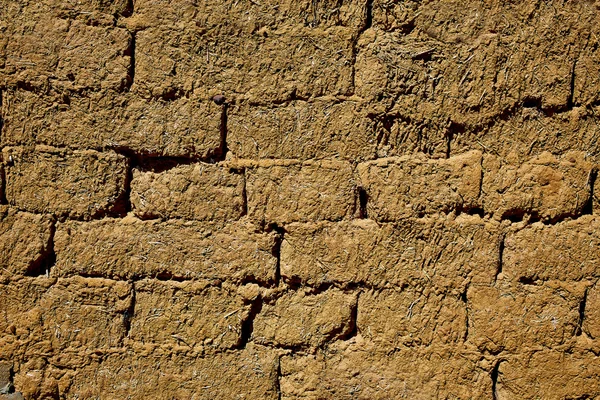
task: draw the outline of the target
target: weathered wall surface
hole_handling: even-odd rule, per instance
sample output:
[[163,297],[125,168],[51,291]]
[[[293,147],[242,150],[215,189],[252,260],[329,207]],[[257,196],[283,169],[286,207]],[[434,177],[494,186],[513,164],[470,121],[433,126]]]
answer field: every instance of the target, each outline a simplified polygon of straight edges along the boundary
[[[540,1],[216,0],[0,0],[0,397],[7,399],[396,399],[475,398],[500,400],[600,398],[600,185],[595,185],[600,152],[600,4],[593,1]],[[228,102],[218,106],[211,98],[223,93]]]

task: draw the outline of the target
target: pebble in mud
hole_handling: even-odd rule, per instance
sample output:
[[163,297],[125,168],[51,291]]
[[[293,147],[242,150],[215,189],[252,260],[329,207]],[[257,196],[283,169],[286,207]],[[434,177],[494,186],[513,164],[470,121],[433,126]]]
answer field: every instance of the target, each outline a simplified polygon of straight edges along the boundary
[[215,104],[219,105],[223,105],[225,103],[226,99],[224,95],[220,94],[213,96],[212,100],[213,100]]

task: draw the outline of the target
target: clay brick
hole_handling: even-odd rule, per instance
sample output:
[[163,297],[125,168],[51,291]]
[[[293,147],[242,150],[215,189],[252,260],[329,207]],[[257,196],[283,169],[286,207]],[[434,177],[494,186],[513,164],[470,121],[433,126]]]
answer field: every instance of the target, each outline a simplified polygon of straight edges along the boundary
[[131,289],[128,283],[95,278],[74,277],[66,279],[29,278],[3,285],[1,292],[1,314],[0,331],[4,332],[1,357],[16,357],[24,355],[50,354],[68,350],[86,350],[106,349],[120,345],[126,333],[124,322],[124,313],[128,310],[131,300]]
[[240,344],[242,323],[248,318],[249,306],[244,305],[241,297],[223,288],[211,287],[205,282],[165,282],[145,280],[135,283],[136,299],[135,313],[131,320],[130,339],[144,343],[181,345],[200,350],[204,346],[222,349],[233,348]]
[[66,279],[60,279],[40,297],[39,308],[44,329],[49,333],[54,351],[61,351],[68,348],[103,349],[119,346],[126,334],[125,315],[131,306],[131,285],[126,282],[95,278],[74,277]]
[[485,174],[483,178],[482,197],[484,207],[487,213],[492,214],[497,218],[505,218],[527,214],[546,220],[556,220],[561,218],[581,215],[590,197],[590,181],[593,165],[587,161],[583,152],[570,152],[558,159],[547,151],[519,166],[506,163],[496,156],[485,156],[484,161]]
[[13,275],[21,275],[37,273],[40,266],[49,254],[53,223],[49,217],[17,211],[6,206],[0,206],[0,275],[3,279]]
[[596,278],[600,276],[597,268],[600,257],[598,253],[600,222],[599,217],[586,215],[572,221],[567,221],[553,225],[545,225],[541,223],[536,223],[515,233],[510,233],[506,236],[503,257],[503,275],[512,280],[559,280],[564,281]]
[[280,385],[283,399],[323,399],[327,398],[344,399],[396,399],[465,398],[487,398],[491,392],[492,383],[488,372],[482,370],[477,364],[480,354],[457,347],[443,347],[435,346],[419,348],[400,347],[393,352],[379,353],[362,343],[349,344],[343,343],[328,349],[328,353],[304,356],[298,355],[284,355],[281,360],[281,374]]
[[248,204],[248,214],[250,218],[257,221],[274,222],[279,224],[300,221],[339,220],[350,217],[354,211],[355,203],[354,193],[355,185],[351,166],[348,162],[330,161],[309,161],[302,163],[292,161],[288,163],[264,161],[256,167],[247,169],[246,175]]
[[[39,89],[50,86],[60,91],[104,90],[109,89],[122,90],[131,79],[129,75],[130,57],[128,50],[130,46],[131,34],[124,29],[112,26],[112,17],[98,15],[97,20],[105,19],[104,26],[78,19],[65,19],[61,12],[53,7],[49,9],[42,4],[25,7],[13,4],[9,11],[10,17],[7,21],[7,35],[11,38],[0,49],[5,55],[5,64],[0,66],[0,79],[8,86],[23,86]],[[53,16],[56,12],[60,16]]]
[[585,299],[585,308],[583,309],[584,317],[582,323],[582,330],[586,335],[592,339],[596,339],[600,338],[600,286],[597,282],[595,285],[588,289]]
[[499,246],[500,240],[499,225],[473,216],[462,215],[455,219],[409,219],[400,221],[396,224],[384,224],[379,226],[372,220],[357,220],[337,223],[323,222],[316,224],[292,224],[286,227],[286,233],[281,248],[281,276],[285,279],[315,286],[330,282],[349,283],[347,282],[364,283],[377,287],[411,285],[415,286],[432,285],[456,289],[459,295],[468,281],[481,283],[492,282],[499,262]]
[[333,27],[326,29],[312,29],[302,26],[292,25],[283,30],[265,31],[266,35],[209,34],[206,29],[191,23],[178,29],[156,26],[138,32],[136,38],[135,79],[132,90],[145,96],[159,97],[180,96],[197,88],[204,88],[204,95],[209,95],[209,90],[234,91],[237,100],[248,99],[254,102],[277,101],[287,100],[295,96],[303,98],[331,95],[350,95],[352,91],[353,30],[345,27]]
[[459,212],[480,207],[479,199],[482,175],[482,155],[478,150],[442,160],[431,160],[422,155],[381,159],[359,164],[358,169],[362,186],[367,192],[367,216],[380,221],[390,221],[440,212],[448,213],[452,211]]
[[276,242],[276,233],[256,233],[256,227],[245,221],[235,222],[224,227],[212,224],[174,220],[165,222],[153,221],[141,221],[131,217],[121,219],[107,219],[85,223],[69,221],[58,225],[55,237],[56,264],[51,273],[57,276],[68,276],[76,274],[124,278],[166,276],[189,278],[228,280],[237,282],[250,279],[266,282],[274,281],[277,261],[271,252]]
[[100,93],[75,94],[66,96],[52,92],[44,96],[21,90],[6,90],[2,106],[5,123],[1,137],[3,145],[32,145],[42,143],[55,146],[82,149],[94,148],[124,149],[145,155],[210,158],[220,151],[221,141],[219,126],[221,119],[221,108],[207,100],[192,96],[171,101],[141,99],[130,93],[120,94],[111,91]]
[[319,347],[330,341],[345,337],[355,328],[354,314],[356,307],[357,294],[347,294],[335,288],[318,294],[288,292],[273,303],[263,304],[262,309],[253,321],[253,341],[260,344],[266,344],[291,348],[296,347]]
[[52,352],[52,347],[49,337],[45,336],[42,326],[42,311],[39,306],[40,297],[53,285],[54,280],[43,278],[28,278],[0,285],[0,332],[4,333],[0,337],[0,359],[17,359],[27,354],[42,354]]
[[163,172],[141,171],[137,169],[133,169],[133,179],[131,183],[131,202],[134,213],[141,218],[182,218],[190,220],[201,220],[226,221],[239,219],[244,214],[244,177],[242,172],[234,171],[224,166],[211,164],[199,163],[199,164],[179,166]]
[[403,290],[384,290],[379,292],[369,291],[361,294],[359,298],[357,324],[359,333],[367,340],[372,341],[378,349],[392,351],[402,346],[428,346],[432,344],[454,344],[463,342],[467,332],[467,318],[466,305],[457,294],[449,293],[437,293],[431,288],[420,291],[411,287]]
[[35,150],[23,148],[7,148],[3,149],[6,172],[6,197],[10,204],[27,211],[42,213],[52,213],[58,216],[76,218],[93,218],[99,216],[124,212],[125,182],[127,178],[128,161],[125,157],[111,152],[81,151],[68,152],[60,149],[37,146]]
[[268,107],[244,105],[232,108],[228,113],[228,148],[236,157],[254,159],[274,158],[306,160],[315,158],[334,157],[349,160],[353,162],[371,159],[375,156],[376,139],[373,127],[373,121],[361,113],[360,102],[348,100],[341,103],[332,98],[320,98],[310,102],[302,101],[292,101],[288,103]]
[[275,400],[278,398],[276,384],[278,358],[274,351],[249,344],[244,350],[206,355],[188,354],[184,351],[175,352],[156,349],[146,352],[142,349],[115,349],[111,352],[100,353],[99,356],[83,356],[72,354],[57,355],[49,360],[55,365],[62,365],[72,368],[68,370],[54,369],[50,366],[44,369],[45,375],[41,385],[36,385],[35,379],[36,367],[22,368],[15,376],[15,384],[17,388],[30,387],[34,388],[26,394],[28,398],[37,398],[35,388],[53,381],[59,396],[63,398],[154,399],[232,399],[239,398]]
[[186,0],[137,0],[135,6],[135,14],[141,16],[139,23],[149,26],[166,25],[185,22],[195,22],[199,26],[209,29],[218,26],[227,33],[248,36],[254,33],[259,27],[268,27],[273,29],[290,25],[303,25],[313,27],[349,26],[357,30],[364,24],[365,15],[365,3],[359,0],[345,0],[341,2],[334,0],[325,0],[316,4],[308,2],[300,2],[288,0],[271,0],[263,2],[245,3],[224,3],[218,0],[209,0],[201,2],[197,2]]
[[501,282],[497,287],[471,286],[467,294],[469,309],[469,340],[480,348],[496,353],[503,350],[513,351],[543,347],[554,347],[563,344],[576,334],[579,317],[579,307],[584,291],[583,285],[571,284],[567,285],[556,282],[547,282],[543,286]]
[[595,398],[600,396],[600,384],[597,378],[600,373],[600,368],[596,357],[593,353],[580,351],[565,352],[553,350],[544,350],[511,357],[500,363],[498,370],[498,381],[496,385],[496,397],[500,399],[523,398],[555,399],[580,398]]

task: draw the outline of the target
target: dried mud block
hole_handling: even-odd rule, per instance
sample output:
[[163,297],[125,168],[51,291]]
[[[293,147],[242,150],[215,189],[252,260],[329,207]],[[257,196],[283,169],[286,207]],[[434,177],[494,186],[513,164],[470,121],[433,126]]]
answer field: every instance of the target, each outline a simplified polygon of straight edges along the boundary
[[249,344],[246,349],[234,352],[220,353],[202,357],[182,354],[162,353],[155,351],[149,354],[135,354],[131,352],[108,355],[104,361],[95,360],[75,373],[63,375],[58,384],[66,388],[60,395],[66,398],[93,398],[98,397],[114,399],[164,399],[168,398],[187,399],[232,399],[239,398],[275,400],[278,398],[276,385],[278,360],[275,353],[266,349]]
[[252,279],[262,282],[271,282],[275,280],[277,260],[272,252],[277,240],[276,233],[256,233],[256,227],[245,221],[233,223],[224,227],[219,225],[175,220],[166,222],[150,221],[141,221],[131,217],[123,219],[107,219],[87,223],[69,222],[58,224],[55,238],[56,264],[51,271],[52,275],[67,276],[80,274],[124,278],[162,276],[166,277],[228,280],[237,282]]
[[42,4],[34,4],[30,6],[16,5],[11,2],[7,11],[6,29],[5,34],[11,39],[2,44],[0,41],[0,50],[5,56],[4,65],[0,65],[0,77],[6,86],[19,86],[40,89],[50,86],[62,91],[104,90],[108,89],[121,90],[134,78],[130,76],[131,34],[124,29],[113,26],[114,17],[98,15],[94,18],[90,15],[94,10],[83,11],[78,14],[88,13],[89,20],[70,19],[60,11],[60,7],[49,6]]
[[192,165],[185,165],[159,172],[134,170],[131,185],[131,202],[134,213],[141,218],[181,218],[192,220],[230,221],[239,219],[245,213],[244,204],[245,187],[243,171],[236,171],[221,165],[200,163]]
[[488,371],[484,371],[478,366],[479,354],[454,347],[443,347],[411,348],[401,347],[390,353],[379,353],[361,343],[351,344],[341,343],[327,352],[309,356],[289,355],[282,356],[280,385],[283,399],[382,399],[482,398],[489,397],[492,384]]
[[493,156],[484,156],[484,168],[486,172],[483,177],[482,198],[484,208],[488,214],[493,214],[495,218],[523,218],[525,214],[544,220],[556,220],[568,217],[575,217],[581,215],[590,200],[590,192],[593,164],[586,160],[583,152],[570,152],[558,159],[546,151],[520,166],[504,163],[500,158]]
[[120,345],[126,333],[124,322],[124,313],[129,309],[131,302],[131,286],[127,283],[95,278],[76,277],[67,279],[57,279],[29,278],[12,282],[2,286],[1,295],[2,301],[0,329],[3,333],[0,348],[2,348],[1,357],[34,357],[40,354],[55,354],[67,350],[77,350],[84,348],[89,350],[106,349]]
[[588,289],[585,294],[583,312],[584,314],[582,322],[582,330],[590,339],[600,339],[600,284],[596,283],[595,285]]
[[262,309],[253,321],[253,339],[256,343],[279,346],[287,348],[306,347],[320,347],[330,341],[340,339],[349,335],[355,327],[356,294],[347,294],[335,288],[318,294],[312,294],[300,292],[291,292],[287,293],[272,303],[263,304]]
[[411,288],[400,290],[369,291],[361,294],[359,299],[357,323],[358,331],[366,340],[372,341],[375,347],[382,350],[393,351],[400,347],[409,346],[428,346],[432,344],[450,344],[463,342],[467,332],[467,318],[466,305],[457,294],[447,293],[437,293],[431,287],[421,291]]
[[296,281],[312,286],[318,286],[329,282],[350,283],[365,283],[379,288],[391,285],[431,286],[451,288],[456,295],[462,293],[467,282],[492,283],[499,261],[499,246],[500,242],[499,225],[474,216],[462,215],[454,220],[446,219],[407,219],[394,224],[386,224],[379,226],[373,220],[357,220],[337,223],[323,222],[316,224],[291,224],[286,227],[286,234],[281,246],[281,277],[289,281]]
[[293,101],[281,105],[269,106],[257,106],[243,105],[231,109],[228,115],[228,149],[238,158],[258,159],[271,158],[309,160],[315,158],[334,157],[352,161],[372,159],[375,155],[376,139],[373,127],[373,121],[361,113],[360,103],[349,100],[340,103],[333,98],[322,98],[310,102],[302,101]]
[[559,346],[567,342],[576,334],[579,318],[579,307],[585,290],[582,284],[564,284],[554,281],[539,286],[532,284],[502,283],[496,287],[472,286],[468,290],[469,341],[475,344],[478,348],[488,350],[495,354],[503,350],[518,351]]
[[60,279],[41,296],[39,303],[40,315],[44,328],[48,332],[54,351],[60,351],[79,348],[92,349],[105,349],[120,346],[127,333],[126,328],[126,314],[131,307],[132,297],[131,285],[126,282],[95,278],[74,277],[66,279]]
[[445,213],[467,211],[480,207],[479,197],[482,177],[482,155],[478,150],[442,160],[432,160],[423,155],[408,156],[376,160],[359,164],[358,169],[362,186],[367,192],[366,210],[369,217],[379,221],[392,221],[410,217],[416,217],[439,212]]
[[200,27],[222,31],[229,34],[248,35],[256,34],[257,30],[263,27],[274,29],[278,27],[282,29],[290,25],[302,25],[313,27],[347,26],[358,30],[365,20],[365,3],[359,0],[345,0],[341,2],[334,0],[326,0],[316,3],[287,0],[272,0],[261,2],[242,1],[228,4],[218,0],[209,0],[201,2],[186,0],[137,0],[135,6],[135,13],[141,17],[135,23],[145,26],[170,25],[183,22],[187,23],[194,22]]
[[[378,0],[373,3],[373,25],[376,29],[366,31],[359,41],[356,68],[356,94],[369,101],[382,100],[374,105],[382,110],[390,109],[413,121],[430,119],[436,121],[451,120],[460,124],[478,124],[498,116],[516,106],[539,108],[549,112],[559,111],[572,107],[574,98],[572,87],[575,77],[573,71],[579,57],[587,56],[580,51],[589,41],[589,35],[597,29],[596,10],[591,4],[571,3],[557,12],[551,4],[539,5],[533,2],[505,3],[423,3],[411,1],[395,4]],[[555,32],[562,32],[559,38]]]
[[500,363],[498,367],[498,380],[496,384],[496,399],[505,400],[517,398],[540,399],[574,399],[597,398],[600,394],[600,383],[597,377],[600,373],[600,366],[597,356],[590,352],[574,351],[565,352],[553,350],[543,350],[524,355],[515,355]]
[[39,269],[50,254],[50,242],[52,234],[53,224],[52,219],[47,216],[38,215],[17,211],[6,206],[0,206],[0,277],[6,279],[14,275],[24,275],[37,274]]
[[536,223],[515,233],[510,233],[506,236],[503,254],[502,274],[509,279],[525,281],[545,280],[576,281],[599,277],[598,264],[600,257],[598,250],[600,243],[600,218],[586,215],[572,221],[567,221],[553,225],[545,225],[541,223]]
[[125,212],[126,180],[129,163],[127,158],[112,152],[101,153],[94,151],[76,151],[70,152],[60,149],[39,146],[34,149],[20,148],[4,148],[3,155],[6,165],[6,196],[9,203],[23,210],[40,213],[50,213],[62,217],[90,219],[101,216]]
[[131,90],[144,96],[170,98],[177,98],[194,91],[206,97],[213,91],[232,92],[237,101],[246,99],[258,103],[290,100],[295,97],[304,98],[332,95],[350,95],[353,88],[353,30],[345,27],[333,27],[326,29],[312,29],[296,25],[273,31],[266,30],[261,34],[240,35],[208,31],[195,23],[179,23],[176,29],[167,26],[151,27],[136,34],[135,80]]
[[354,211],[355,203],[354,195],[355,183],[350,163],[338,161],[309,161],[302,163],[294,162],[264,161],[255,167],[246,169],[247,194],[248,198],[248,215],[253,220],[279,224],[299,221],[340,220],[350,217]]
[[20,90],[6,90],[1,112],[5,119],[1,139],[3,145],[33,145],[41,143],[56,146],[82,149],[95,148],[123,149],[143,155],[210,158],[221,153],[221,140],[220,130],[221,108],[206,99],[201,100],[193,96],[170,101],[142,99],[131,94],[121,94],[111,91],[107,92],[65,95],[52,92],[46,95]]
[[146,280],[135,283],[135,312],[131,320],[130,338],[135,341],[160,345],[180,345],[199,350],[204,346],[222,349],[232,348],[240,345],[242,325],[249,313],[249,306],[244,305],[241,297],[221,287],[210,286],[205,282],[165,282]]
[[27,278],[0,285],[0,359],[16,359],[37,354],[52,354],[52,345],[42,326],[42,315],[44,311],[39,306],[40,298],[53,284],[54,280],[43,278]]

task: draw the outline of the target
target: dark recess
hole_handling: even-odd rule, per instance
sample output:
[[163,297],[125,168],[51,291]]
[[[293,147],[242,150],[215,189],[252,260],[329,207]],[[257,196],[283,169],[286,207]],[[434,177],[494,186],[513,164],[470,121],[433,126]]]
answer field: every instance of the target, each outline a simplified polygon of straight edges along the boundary
[[582,298],[581,302],[580,302],[578,311],[579,315],[577,325],[575,329],[574,335],[577,336],[581,336],[582,332],[582,327],[585,316],[585,312],[587,299],[588,290],[587,287]]
[[492,386],[492,398],[493,400],[497,400],[497,386],[499,375],[499,369],[500,365],[503,361],[504,360],[500,360],[498,361],[497,361],[492,370],[490,376],[491,374]]
[[56,261],[56,255],[54,247],[54,237],[56,230],[55,221],[52,221],[50,228],[50,233],[48,241],[45,246],[45,247],[40,255],[37,260],[30,264],[25,273],[25,276],[33,277],[38,276],[49,275],[51,268],[55,265]]
[[255,317],[262,311],[263,302],[261,298],[259,298],[254,301],[251,304],[248,316],[243,322],[241,327],[240,344],[239,348],[245,348],[249,341],[251,340],[254,326],[253,325]]

